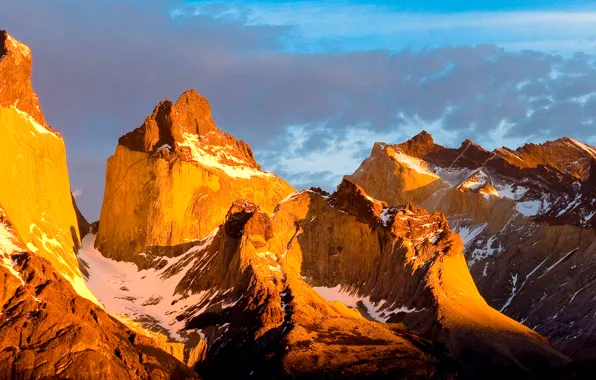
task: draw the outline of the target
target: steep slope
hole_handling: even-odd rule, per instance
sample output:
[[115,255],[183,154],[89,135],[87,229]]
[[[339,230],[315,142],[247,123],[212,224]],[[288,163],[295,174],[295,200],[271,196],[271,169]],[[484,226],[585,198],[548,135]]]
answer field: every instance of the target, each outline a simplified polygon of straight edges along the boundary
[[151,340],[137,335],[112,318],[101,308],[76,294],[72,287],[53,267],[49,261],[29,251],[21,241],[4,211],[0,208],[0,290],[0,379],[23,378],[136,379],[192,379],[198,376],[172,357],[159,349]]
[[[371,155],[349,179],[360,185],[373,196],[391,203],[415,202],[430,210],[436,210],[446,214],[451,227],[463,237],[468,265],[477,285],[489,304],[547,337],[559,348],[568,354],[580,358],[594,358],[594,328],[590,321],[596,310],[594,280],[595,197],[593,184],[596,179],[595,148],[565,137],[542,145],[527,145],[517,150],[502,148],[490,152],[468,140],[457,150],[436,145],[428,133],[423,132],[407,142],[395,145],[375,144]],[[433,178],[429,183],[404,191],[393,183],[402,180],[398,173],[421,168],[425,174],[414,174],[424,179]],[[399,160],[390,160],[396,153],[406,158]],[[422,193],[426,196],[413,196]]]
[[269,213],[278,202],[293,191],[290,185],[270,173],[261,171],[248,145],[217,129],[212,119],[209,104],[205,98],[192,90],[184,93],[175,104],[167,99],[158,105],[142,126],[120,138],[115,154],[108,160],[105,190],[96,245],[102,253],[109,257],[121,260],[133,261],[142,265],[146,257],[153,255],[173,255],[183,253],[188,247],[186,243],[206,236],[222,223],[231,203],[238,198],[252,200]]
[[0,202],[11,219],[15,229],[29,250],[50,261],[56,270],[70,281],[80,295],[97,302],[84,283],[75,254],[80,245],[80,235],[73,201],[71,197],[64,142],[58,133],[53,130],[47,125],[40,109],[37,97],[31,85],[32,56],[29,48],[2,31],[0,35],[0,136],[2,136],[2,147],[0,151],[0,171],[2,178],[0,185]]
[[[467,269],[459,237],[448,229],[446,218],[439,214],[431,215],[415,207],[392,207],[371,198],[358,186],[345,181],[331,197],[312,191],[297,192],[283,200],[271,215],[262,211],[255,203],[243,200],[234,202],[221,226],[208,237],[194,242],[187,252],[174,258],[160,257],[155,269],[137,269],[135,265],[109,259],[93,248],[93,236],[86,237],[80,256],[90,266],[89,284],[111,313],[132,319],[153,331],[163,331],[186,344],[185,360],[207,376],[305,377],[325,374],[330,377],[361,376],[408,378],[442,378],[456,374],[466,377],[484,376],[496,378],[506,375],[519,378],[538,377],[562,367],[568,359],[556,352],[542,336],[490,308],[478,293]],[[201,355],[193,348],[199,339]],[[110,278],[107,285],[96,278]]]

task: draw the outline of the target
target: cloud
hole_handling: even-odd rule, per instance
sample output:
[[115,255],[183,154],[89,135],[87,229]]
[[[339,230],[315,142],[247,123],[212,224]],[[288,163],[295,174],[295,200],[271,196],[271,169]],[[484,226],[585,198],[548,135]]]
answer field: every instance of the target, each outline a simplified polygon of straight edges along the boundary
[[73,190],[72,194],[74,198],[79,198],[83,193],[83,191],[81,189],[77,188]]
[[[292,51],[286,47],[289,40],[306,41],[299,26],[267,21],[246,23],[251,11],[241,16],[213,18],[210,14],[171,18],[170,11],[184,7],[182,2],[157,0],[140,2],[91,0],[83,2],[34,0],[3,5],[0,24],[34,49],[34,84],[49,122],[66,137],[72,185],[86,193],[79,205],[90,220],[98,217],[101,204],[106,160],[113,151],[119,136],[141,125],[156,103],[166,97],[175,99],[184,89],[195,88],[210,100],[217,126],[251,143],[262,166],[289,179],[297,187],[317,185],[332,189],[342,175],[352,172],[369,152],[374,141],[399,142],[426,128],[445,145],[455,146],[468,137],[490,148],[567,136],[595,142],[596,96],[596,69],[590,52],[563,55],[525,50],[511,50],[491,44],[422,47],[391,50],[350,48],[314,53]],[[376,28],[394,28],[386,23]],[[317,20],[324,24],[328,15]]]
[[440,46],[446,44],[476,44],[488,42],[519,50],[528,48],[569,53],[585,49],[593,49],[596,45],[592,37],[596,14],[593,7],[587,8],[568,3],[565,10],[540,8],[521,9],[519,2],[513,7],[518,9],[497,8],[493,2],[487,7],[477,7],[475,3],[466,3],[466,9],[458,11],[450,10],[448,5],[441,10],[424,7],[425,2],[402,2],[324,1],[301,2],[287,1],[266,2],[246,0],[227,3],[200,0],[187,3],[172,12],[172,17],[179,18],[191,15],[207,15],[219,19],[232,19],[247,25],[260,25],[295,26],[298,31],[287,40],[285,48],[291,51],[325,51],[332,49],[339,51],[351,51],[357,49],[370,49],[372,43],[377,48],[397,49],[407,46]]

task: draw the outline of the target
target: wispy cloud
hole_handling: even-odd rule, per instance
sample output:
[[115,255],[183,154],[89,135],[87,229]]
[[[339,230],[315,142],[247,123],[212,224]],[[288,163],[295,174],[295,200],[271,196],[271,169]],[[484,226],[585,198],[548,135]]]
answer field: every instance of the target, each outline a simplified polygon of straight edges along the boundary
[[529,49],[560,52],[568,54],[578,50],[594,49],[596,45],[593,34],[596,17],[596,11],[589,9],[570,11],[553,10],[545,11],[456,12],[444,13],[413,12],[397,5],[375,4],[361,4],[342,1],[324,2],[277,2],[241,1],[230,4],[210,1],[197,1],[171,10],[172,17],[178,19],[194,15],[206,15],[219,19],[230,19],[249,25],[270,25],[294,27],[292,37],[285,40],[284,48],[289,51],[302,52],[337,50],[341,51],[383,49],[401,50],[405,47],[412,47],[488,43],[492,43],[516,49]]

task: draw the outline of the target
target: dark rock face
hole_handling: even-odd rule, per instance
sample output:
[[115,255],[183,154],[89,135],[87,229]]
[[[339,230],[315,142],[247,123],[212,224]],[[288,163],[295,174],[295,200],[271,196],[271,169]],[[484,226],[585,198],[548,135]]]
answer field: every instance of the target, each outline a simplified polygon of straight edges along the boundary
[[27,251],[14,235],[6,215],[1,215],[0,222],[4,237],[1,254],[5,263],[0,268],[0,378],[22,378],[133,379],[193,379],[198,377],[192,371],[157,347],[151,339],[137,335],[93,303],[77,295],[67,281],[53,269],[48,261]]
[[[452,229],[462,234],[468,265],[480,292],[492,306],[549,338],[557,348],[574,357],[589,359],[595,358],[595,331],[589,320],[596,311],[594,273],[596,194],[594,190],[596,148],[568,138],[563,138],[540,145],[530,144],[516,150],[502,148],[490,152],[468,140],[456,149],[445,148],[434,143],[428,134],[423,133],[406,142],[394,145],[376,145],[371,155],[353,175],[347,177],[375,198],[394,204],[410,200],[430,210],[436,210],[445,213]],[[403,191],[394,184],[399,173],[409,172],[409,191]],[[405,155],[391,162],[387,156]]]
[[76,214],[78,226],[80,234],[80,236],[86,236],[91,230],[91,225],[86,219],[79,209],[77,205],[74,197],[71,192],[72,203]]
[[238,200],[233,203],[226,216],[225,227],[226,234],[235,238],[240,238],[243,234],[245,225],[260,208],[252,202],[243,200]]

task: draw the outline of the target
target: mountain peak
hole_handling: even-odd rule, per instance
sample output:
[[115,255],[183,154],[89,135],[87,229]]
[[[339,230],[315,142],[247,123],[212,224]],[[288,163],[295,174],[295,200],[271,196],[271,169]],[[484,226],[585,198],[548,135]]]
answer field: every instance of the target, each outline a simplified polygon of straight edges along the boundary
[[377,221],[381,212],[388,207],[387,203],[379,201],[369,196],[363,188],[345,177],[337,188],[336,192],[331,195],[330,200],[330,204],[341,210],[357,217],[361,220],[368,223]]
[[31,56],[31,52],[29,47],[13,38],[7,31],[0,30],[0,57],[3,57],[9,53],[7,52],[12,52],[13,54],[18,55],[22,57],[27,58]]
[[397,147],[405,153],[411,156],[419,158],[423,158],[427,155],[443,149],[443,147],[439,145],[435,144],[434,140],[431,134],[424,130],[405,142],[396,145]]
[[45,119],[41,111],[37,95],[34,91],[31,83],[32,65],[32,55],[29,47],[13,38],[7,31],[0,31],[0,106],[8,108],[13,107],[28,114],[33,118],[35,122],[57,135],[57,133],[47,126]]
[[536,144],[532,143],[526,144],[514,151],[511,151],[517,158],[510,162],[521,167],[536,167],[540,165],[547,166],[557,169],[561,172],[569,174],[576,178],[583,178],[587,173],[591,160],[596,158],[596,148],[569,137],[562,137],[558,139],[547,141],[541,144]]
[[410,140],[418,144],[427,145],[434,145],[434,139],[432,135],[428,132],[425,129],[418,134]]
[[211,115],[211,108],[207,99],[194,90],[188,90],[183,93],[174,104],[168,98],[158,104],[151,115],[147,117],[142,126],[126,134],[120,138],[118,144],[126,147],[130,150],[149,153],[168,159],[177,157],[185,161],[193,161],[220,168],[225,167],[240,167],[260,171],[250,147],[243,140],[238,141],[233,136],[218,129]]

